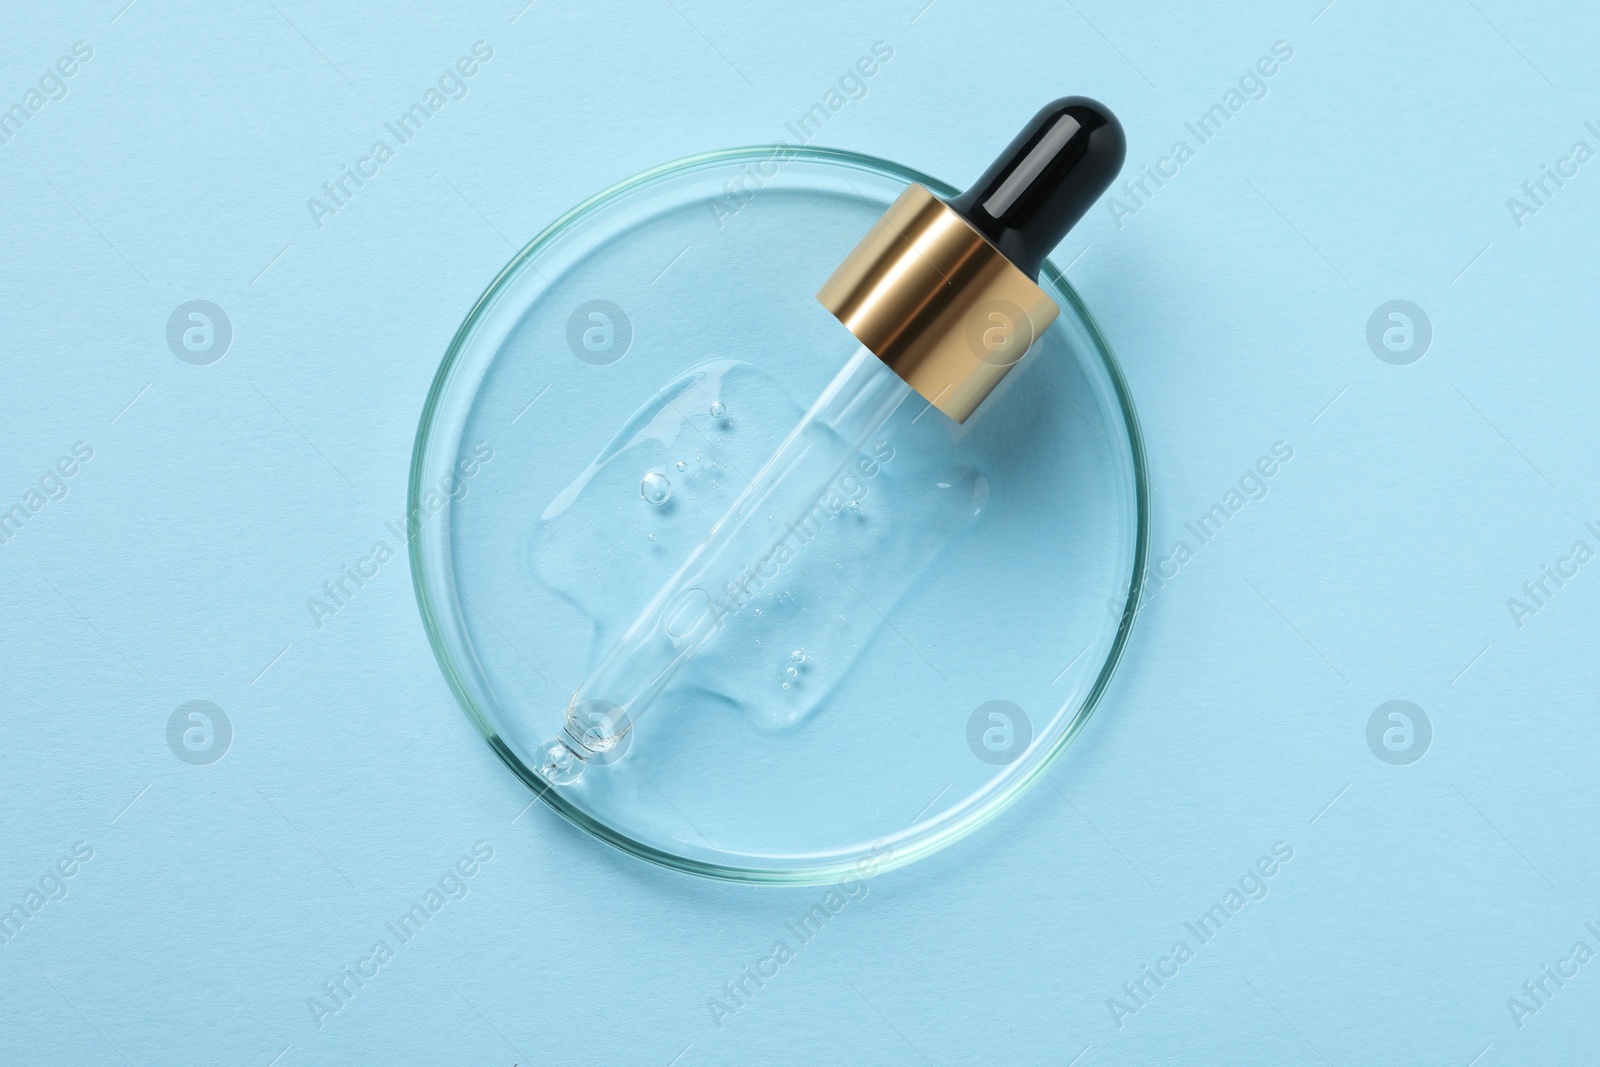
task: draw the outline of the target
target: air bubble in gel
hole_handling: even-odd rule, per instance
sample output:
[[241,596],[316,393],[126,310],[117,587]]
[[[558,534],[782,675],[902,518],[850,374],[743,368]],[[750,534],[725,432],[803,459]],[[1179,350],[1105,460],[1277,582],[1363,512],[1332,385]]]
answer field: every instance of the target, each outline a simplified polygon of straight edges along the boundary
[[645,475],[641,482],[640,493],[645,502],[653,506],[660,506],[666,503],[672,496],[672,487],[670,482],[663,473],[652,471]]

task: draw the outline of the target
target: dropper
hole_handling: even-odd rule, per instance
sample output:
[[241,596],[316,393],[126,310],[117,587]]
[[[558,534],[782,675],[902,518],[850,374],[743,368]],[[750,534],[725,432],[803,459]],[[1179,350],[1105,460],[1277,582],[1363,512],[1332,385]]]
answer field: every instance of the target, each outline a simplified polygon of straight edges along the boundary
[[786,561],[786,549],[803,542],[804,524],[846,465],[853,463],[904,401],[915,395],[957,423],[964,423],[1060,313],[1036,281],[1044,259],[1114,180],[1125,158],[1125,134],[1110,111],[1086,97],[1065,97],[1042,108],[967,191],[944,202],[917,183],[907,187],[820,289],[816,297],[861,343],[764,465],[577,689],[568,703],[561,732],[538,749],[537,772],[553,785],[571,784],[589,767],[620,759],[631,730],[686,662],[752,601],[752,577]]

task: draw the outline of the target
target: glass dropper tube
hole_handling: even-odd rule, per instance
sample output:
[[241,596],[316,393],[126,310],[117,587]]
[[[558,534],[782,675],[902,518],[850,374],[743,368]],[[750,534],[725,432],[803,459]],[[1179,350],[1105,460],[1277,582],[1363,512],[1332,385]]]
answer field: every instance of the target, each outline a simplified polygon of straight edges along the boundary
[[816,530],[815,511],[844,469],[855,461],[913,389],[881,359],[864,346],[857,349],[759,471],[572,695],[560,734],[539,748],[539,774],[557,785],[575,781],[589,761],[604,763],[619,754],[621,742],[683,665],[732,618],[750,604],[755,587],[771,579]]

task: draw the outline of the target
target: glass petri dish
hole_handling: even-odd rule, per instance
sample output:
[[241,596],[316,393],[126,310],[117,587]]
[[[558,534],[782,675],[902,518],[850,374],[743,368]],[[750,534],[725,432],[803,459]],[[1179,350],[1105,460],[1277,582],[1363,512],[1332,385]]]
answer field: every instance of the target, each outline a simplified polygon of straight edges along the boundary
[[798,558],[751,570],[741,610],[674,680],[618,746],[571,784],[555,785],[536,774],[538,748],[559,731],[572,692],[851,354],[856,342],[813,298],[819,285],[909,182],[949,196],[949,185],[891,162],[833,149],[764,146],[701,154],[642,173],[580,204],[536,237],[494,280],[455,333],[427,397],[414,448],[409,490],[409,553],[420,613],[440,667],[468,718],[508,767],[553,810],[598,838],[644,859],[696,875],[747,882],[819,883],[888,870],[940,849],[994,818],[1061,756],[1104,694],[1130,630],[1146,564],[1147,492],[1142,446],[1129,393],[1108,344],[1060,271],[1047,262],[1039,280],[1063,313],[978,412],[959,427],[913,397],[840,480]]

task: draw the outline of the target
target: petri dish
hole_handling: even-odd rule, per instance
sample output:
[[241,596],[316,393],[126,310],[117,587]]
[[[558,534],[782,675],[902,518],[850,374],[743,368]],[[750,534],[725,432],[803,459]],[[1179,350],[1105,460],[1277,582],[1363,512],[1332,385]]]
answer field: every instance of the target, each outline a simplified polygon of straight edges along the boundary
[[494,279],[460,326],[431,385],[417,433],[409,480],[409,554],[419,609],[438,663],[467,717],[510,770],[558,814],[612,846],[673,869],[731,881],[812,884],[882,872],[944,848],[1002,812],[1063,754],[1106,690],[1133,623],[1147,551],[1147,478],[1134,408],[1112,352],[1082,301],[1051,262],[1039,279],[1063,313],[976,414],[960,427],[918,399],[903,406],[835,487],[802,549],[780,566],[753,560],[741,610],[676,677],[615,749],[560,786],[538,776],[538,748],[559,732],[573,691],[855,350],[855,340],[813,297],[819,285],[909,182],[948,197],[950,185],[888,161],[832,149],[761,146],[701,154],[644,172],[580,204],[541,233]]

